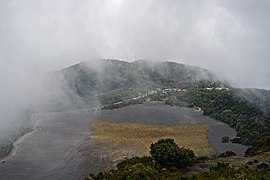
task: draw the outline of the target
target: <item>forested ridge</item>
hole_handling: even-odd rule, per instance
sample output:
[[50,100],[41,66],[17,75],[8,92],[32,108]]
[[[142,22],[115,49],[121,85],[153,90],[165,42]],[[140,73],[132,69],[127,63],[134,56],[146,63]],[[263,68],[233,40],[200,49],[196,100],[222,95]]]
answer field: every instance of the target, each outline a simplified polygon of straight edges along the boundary
[[[270,107],[269,104],[263,104],[263,99],[252,97],[257,95],[254,92],[254,91],[259,93],[261,90],[244,89],[245,94],[248,91],[253,91],[253,96],[251,94],[247,97],[243,95],[243,89],[236,89],[232,88],[228,89],[204,88],[192,88],[182,93],[169,93],[168,98],[165,102],[166,104],[182,106],[193,107],[197,106],[203,110],[204,114],[213,118],[221,121],[227,124],[236,129],[237,133],[237,138],[231,140],[231,141],[251,146],[255,146],[263,151],[269,150],[269,144],[270,120],[269,111]],[[270,93],[268,90],[268,98],[270,97]],[[247,99],[252,98],[252,100]]]

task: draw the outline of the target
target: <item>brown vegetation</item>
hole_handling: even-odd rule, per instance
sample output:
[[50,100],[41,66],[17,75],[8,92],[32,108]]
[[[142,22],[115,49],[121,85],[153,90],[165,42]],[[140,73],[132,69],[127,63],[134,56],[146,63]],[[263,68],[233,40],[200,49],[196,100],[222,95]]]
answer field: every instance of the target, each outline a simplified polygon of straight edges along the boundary
[[169,126],[153,124],[136,123],[122,122],[110,122],[102,120],[97,120],[90,123],[91,133],[91,138],[100,141],[110,143],[114,147],[132,147],[134,155],[149,155],[149,147],[151,143],[155,142],[159,139],[163,138],[173,138],[177,144],[181,147],[186,147],[192,149],[196,155],[207,155],[213,151],[213,149],[208,143],[207,137],[208,125],[183,125]]

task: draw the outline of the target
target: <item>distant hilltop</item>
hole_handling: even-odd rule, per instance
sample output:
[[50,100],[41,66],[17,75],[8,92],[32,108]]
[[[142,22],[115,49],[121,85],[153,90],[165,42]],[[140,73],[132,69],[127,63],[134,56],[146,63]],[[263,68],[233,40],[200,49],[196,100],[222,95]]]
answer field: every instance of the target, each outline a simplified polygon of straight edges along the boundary
[[144,60],[140,60],[132,62],[128,62],[116,60],[103,59],[99,60],[82,62],[59,71],[54,74],[56,74],[64,79],[66,85],[70,87],[75,92],[82,97],[94,96],[98,93],[107,93],[115,90],[124,88],[126,89],[131,88],[135,90],[144,92],[158,88],[167,88],[171,87],[180,88],[188,88],[197,85],[201,85],[203,84],[208,87],[215,86],[228,86],[228,84],[218,79],[216,75],[205,69],[193,66],[172,62],[155,62]]

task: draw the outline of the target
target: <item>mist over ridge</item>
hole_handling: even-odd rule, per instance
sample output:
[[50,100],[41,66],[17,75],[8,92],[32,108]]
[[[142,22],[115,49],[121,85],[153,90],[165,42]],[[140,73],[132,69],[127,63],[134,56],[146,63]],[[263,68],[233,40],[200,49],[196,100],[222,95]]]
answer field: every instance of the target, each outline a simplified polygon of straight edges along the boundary
[[60,92],[65,88],[63,84],[55,84],[55,87],[46,85],[47,74],[52,71],[59,70],[84,60],[90,61],[107,58],[124,60],[130,62],[140,59],[148,59],[154,62],[166,60],[202,67],[211,71],[227,80],[235,87],[263,88],[270,89],[269,72],[269,12],[268,8],[270,5],[268,1],[255,2],[251,1],[215,1],[207,0],[202,2],[192,1],[156,1],[150,0],[144,1],[130,0],[132,1],[114,0],[88,1],[80,0],[75,2],[68,0],[64,2],[59,0],[38,1],[28,0],[23,1],[9,0],[1,0],[0,5],[0,99],[0,122],[5,123],[18,116],[18,109],[30,106],[42,106],[50,101],[52,95],[66,101],[74,101]]
[[[270,1],[266,0],[207,0],[201,1],[191,0],[47,0],[0,0],[0,179],[21,179],[20,174],[27,179],[40,177],[46,179],[70,178],[90,174],[87,168],[106,169],[102,145],[93,143],[89,135],[91,121],[99,118],[121,120],[140,121],[161,124],[171,122],[173,126],[183,123],[209,123],[205,140],[221,152],[231,146],[242,155],[248,147],[247,155],[255,155],[264,151],[270,152],[270,32]],[[228,145],[221,142],[222,137],[229,140]],[[266,163],[270,166],[269,157]]]
[[50,0],[45,2],[29,0],[22,1],[4,0],[0,2],[0,56],[1,82],[8,78],[9,71],[14,71],[26,74],[25,81],[31,81],[32,74],[51,71],[64,68],[72,64],[76,64],[83,60],[88,60],[99,58],[123,59],[129,61],[140,59],[152,59],[153,61],[170,60],[206,68],[224,77],[239,87],[262,88],[269,89],[269,40],[268,1],[260,1],[259,3],[252,1],[237,2],[233,1],[215,1],[207,0],[202,2],[192,1],[173,1],[169,2],[148,0],[143,2],[135,0],[128,1],[118,0],[85,1],[81,0],[74,2],[70,0],[63,2],[59,0],[55,1]]
[[74,93],[79,95],[85,100],[97,94],[106,93],[104,94],[120,89],[132,89],[139,92],[146,92],[150,90],[155,90],[158,88],[174,87],[183,88],[190,87],[201,81],[219,81],[222,87],[225,81],[219,80],[217,76],[207,70],[198,67],[181,64],[173,62],[166,62],[168,61],[161,62],[142,60],[131,62],[108,59],[85,61],[56,72],[54,73],[63,79],[61,79],[62,81],[68,89],[71,89]]

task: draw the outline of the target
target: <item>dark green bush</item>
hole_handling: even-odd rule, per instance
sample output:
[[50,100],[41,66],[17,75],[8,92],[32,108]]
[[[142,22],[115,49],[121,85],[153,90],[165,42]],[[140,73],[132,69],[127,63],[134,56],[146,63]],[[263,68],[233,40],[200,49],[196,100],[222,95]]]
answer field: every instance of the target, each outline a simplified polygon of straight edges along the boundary
[[202,163],[206,161],[210,160],[210,157],[206,156],[198,156],[200,157],[196,157],[196,163]]
[[125,159],[118,163],[117,166],[118,169],[121,169],[129,167],[138,163],[140,163],[146,166],[151,166],[152,168],[155,164],[155,160],[154,162],[152,158],[147,156],[142,156],[144,157],[133,157],[128,159],[128,158]]
[[262,163],[256,166],[258,167],[256,168],[261,169],[268,169],[269,167],[269,165],[265,163]]
[[255,163],[259,163],[259,160],[258,159],[254,159],[253,162]]
[[217,157],[223,157],[224,158],[233,156],[237,156],[235,155],[237,154],[232,151],[226,151],[222,153]]
[[210,167],[210,172],[215,171],[222,171],[230,168],[229,163],[226,163],[222,161],[221,162],[217,162],[217,165],[215,166]]
[[221,142],[224,143],[228,143],[230,139],[229,136],[225,136],[221,138]]
[[153,144],[151,144],[150,149],[150,153],[153,159],[159,164],[163,167],[164,167],[170,170],[181,169],[185,168],[189,166],[194,165],[193,164],[195,160],[195,156],[192,150],[181,147],[181,148],[175,143],[173,139],[162,139],[157,142]]

